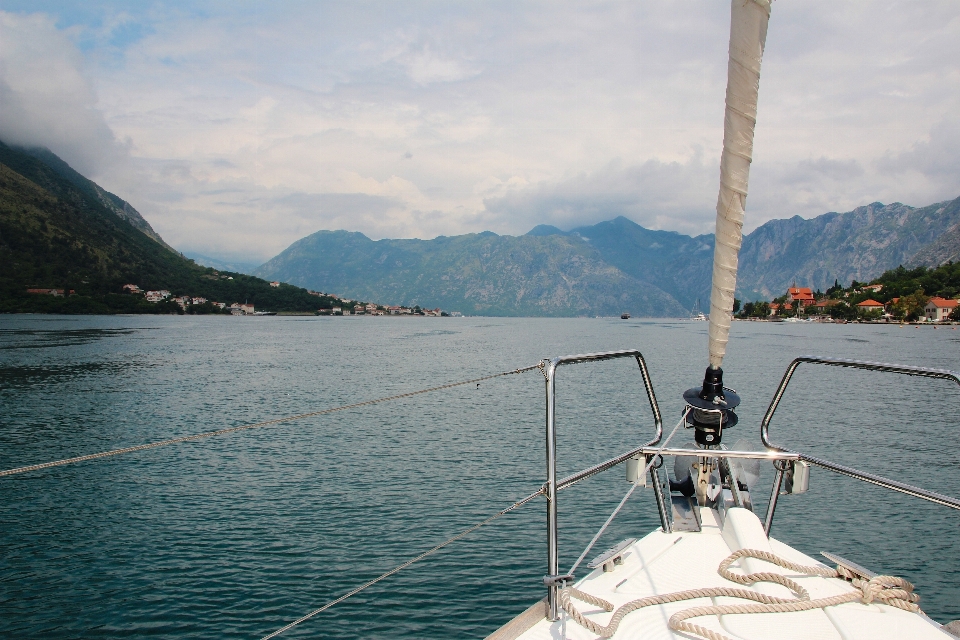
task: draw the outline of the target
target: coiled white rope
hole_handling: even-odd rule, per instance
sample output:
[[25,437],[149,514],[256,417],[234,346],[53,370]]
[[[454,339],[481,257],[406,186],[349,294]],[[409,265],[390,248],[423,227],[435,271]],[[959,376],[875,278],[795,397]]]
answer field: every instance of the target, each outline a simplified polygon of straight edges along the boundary
[[[561,589],[559,596],[560,605],[573,620],[591,632],[605,638],[613,636],[624,617],[634,611],[649,606],[707,597],[731,597],[754,601],[758,604],[715,605],[695,607],[675,613],[668,621],[669,629],[699,636],[708,640],[733,640],[727,636],[688,622],[690,618],[712,615],[795,612],[821,608],[859,601],[867,605],[875,601],[908,611],[919,612],[919,596],[913,592],[914,586],[905,579],[894,576],[877,576],[867,581],[839,566],[835,569],[824,567],[798,565],[769,552],[744,548],[732,554],[719,563],[718,573],[726,579],[739,584],[750,585],[760,582],[772,582],[786,587],[796,595],[796,599],[778,598],[747,589],[727,587],[695,589],[647,597],[631,601],[616,609],[607,625],[601,625],[584,617],[572,604],[571,597],[600,607],[607,611],[614,611],[613,603],[571,587]],[[806,589],[793,580],[776,573],[761,572],[744,575],[730,572],[730,565],[744,557],[756,558],[802,574],[847,580],[858,590],[812,601]]]

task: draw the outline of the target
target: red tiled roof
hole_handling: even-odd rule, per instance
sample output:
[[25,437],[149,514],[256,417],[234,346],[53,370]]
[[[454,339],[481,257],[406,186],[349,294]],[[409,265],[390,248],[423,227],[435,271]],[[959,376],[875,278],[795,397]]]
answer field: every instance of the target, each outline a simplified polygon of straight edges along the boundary
[[881,303],[871,299],[869,299],[857,304],[858,307],[882,308],[884,305]]
[[958,300],[952,299],[946,299],[938,297],[933,297],[927,303],[933,303],[936,307],[941,308],[954,308],[958,306]]

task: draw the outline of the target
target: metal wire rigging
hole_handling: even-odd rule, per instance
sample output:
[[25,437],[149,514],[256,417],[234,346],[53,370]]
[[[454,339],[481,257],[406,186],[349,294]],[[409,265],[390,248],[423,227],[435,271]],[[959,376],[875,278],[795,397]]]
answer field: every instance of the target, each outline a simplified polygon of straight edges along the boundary
[[409,397],[459,386],[471,384],[509,375],[518,374],[537,369],[542,370],[542,362],[538,364],[467,380],[445,384],[438,386],[337,407],[245,425],[174,438],[156,442],[42,463],[0,471],[0,477],[4,477],[61,466],[151,449],[169,445],[198,440],[313,417]]
[[470,533],[488,524],[539,496],[545,494],[545,489],[541,488],[537,491],[516,502],[510,506],[437,545],[425,552],[399,565],[375,578],[331,601],[277,630],[263,637],[262,640],[268,640],[277,636],[322,612],[394,574],[431,555],[443,548],[464,537]]

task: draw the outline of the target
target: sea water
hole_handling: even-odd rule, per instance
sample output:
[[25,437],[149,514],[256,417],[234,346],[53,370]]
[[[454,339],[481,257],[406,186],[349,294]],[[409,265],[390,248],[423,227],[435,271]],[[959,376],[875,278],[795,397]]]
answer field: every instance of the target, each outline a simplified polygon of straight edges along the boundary
[[[156,449],[0,479],[0,636],[24,638],[259,638],[536,491],[544,480],[544,379],[538,370],[455,388]],[[360,317],[86,317],[0,316],[0,470],[316,411],[515,369],[558,355],[636,347],[645,355],[667,430],[677,423],[683,390],[700,384],[706,363],[706,323],[661,320]],[[282,637],[365,638],[482,638],[542,596],[546,557],[544,502],[539,499],[291,630]],[[825,458],[960,497],[960,388],[948,382],[803,364],[770,427],[773,440]],[[814,468],[809,493],[780,499],[772,535],[812,555],[830,550],[878,572],[902,575],[916,584],[925,610],[942,623],[960,617],[960,513]],[[960,370],[960,331],[947,328],[852,325],[734,323],[724,379],[743,396],[739,425],[724,435],[728,445],[743,437],[759,447],[759,422],[788,363],[806,353]],[[654,431],[651,410],[632,360],[567,366],[559,372],[557,416],[560,474],[572,472],[648,441]],[[559,495],[561,569],[567,569],[629,487],[619,466]],[[647,488],[634,496],[597,546],[597,551],[660,526],[652,496]],[[773,468],[766,464],[753,497],[759,513],[765,510]],[[693,440],[689,431],[680,431],[674,444]]]

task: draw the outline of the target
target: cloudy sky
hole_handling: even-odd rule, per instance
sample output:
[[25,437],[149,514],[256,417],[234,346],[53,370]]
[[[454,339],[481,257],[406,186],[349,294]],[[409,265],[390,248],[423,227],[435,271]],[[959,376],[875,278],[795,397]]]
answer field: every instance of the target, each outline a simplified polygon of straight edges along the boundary
[[[354,229],[371,237],[431,237],[486,230],[518,235],[543,222],[566,229],[623,215],[645,226],[694,234],[712,231],[718,180],[730,6],[719,0],[484,2],[144,2],[0,0],[0,139],[10,143],[47,146],[87,176],[131,202],[166,240],[182,251],[250,262],[267,260],[298,238],[320,229]],[[818,215],[876,201],[923,205],[960,196],[960,2],[780,0],[774,4],[763,68],[747,231],[772,218]]]

